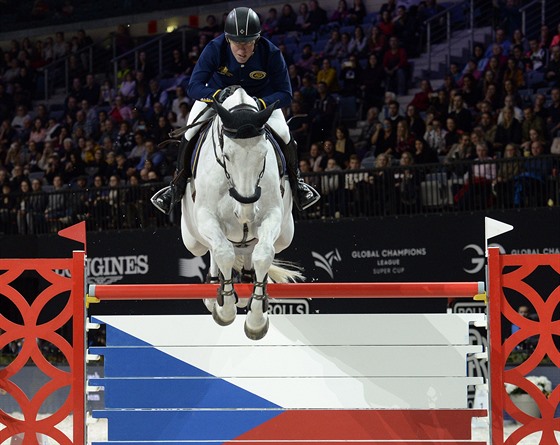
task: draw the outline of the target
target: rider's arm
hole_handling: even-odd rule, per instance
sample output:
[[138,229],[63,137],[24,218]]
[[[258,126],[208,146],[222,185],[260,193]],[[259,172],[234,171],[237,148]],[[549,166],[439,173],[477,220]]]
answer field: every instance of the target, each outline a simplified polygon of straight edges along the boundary
[[219,46],[212,44],[215,42],[210,42],[203,50],[194,68],[188,85],[187,94],[191,99],[206,101],[212,101],[213,94],[217,91],[215,88],[206,86],[219,66],[220,60],[220,53]]
[[278,100],[279,102],[279,107],[288,107],[291,105],[292,97],[292,90],[287,67],[284,59],[280,51],[271,51],[268,63],[267,72],[270,77],[270,83],[273,87],[274,93],[266,95],[261,98],[267,106]]

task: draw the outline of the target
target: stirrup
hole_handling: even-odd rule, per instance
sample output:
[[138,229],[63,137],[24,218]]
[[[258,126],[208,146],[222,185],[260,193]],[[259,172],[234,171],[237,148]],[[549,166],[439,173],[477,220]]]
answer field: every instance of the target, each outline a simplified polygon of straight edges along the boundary
[[158,210],[167,215],[170,214],[173,207],[173,199],[170,199],[169,205],[163,198],[163,195],[166,195],[168,193],[172,193],[171,186],[166,186],[157,192],[151,197],[150,201]]

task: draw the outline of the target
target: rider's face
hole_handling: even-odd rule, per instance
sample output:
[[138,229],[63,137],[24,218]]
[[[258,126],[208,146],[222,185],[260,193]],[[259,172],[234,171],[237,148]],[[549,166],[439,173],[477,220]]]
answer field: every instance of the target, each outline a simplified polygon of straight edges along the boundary
[[255,46],[256,41],[255,40],[248,42],[237,42],[230,40],[229,42],[231,50],[237,62],[241,64],[246,63],[251,56],[254,52]]

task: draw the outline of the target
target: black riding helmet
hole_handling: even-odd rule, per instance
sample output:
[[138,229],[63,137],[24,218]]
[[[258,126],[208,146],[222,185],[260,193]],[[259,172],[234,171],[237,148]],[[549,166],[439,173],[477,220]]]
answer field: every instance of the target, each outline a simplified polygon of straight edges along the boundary
[[261,25],[259,17],[251,8],[243,7],[239,7],[233,9],[228,15],[225,22],[224,31],[227,39],[237,42],[248,42],[253,40],[257,40],[260,36],[261,30]]

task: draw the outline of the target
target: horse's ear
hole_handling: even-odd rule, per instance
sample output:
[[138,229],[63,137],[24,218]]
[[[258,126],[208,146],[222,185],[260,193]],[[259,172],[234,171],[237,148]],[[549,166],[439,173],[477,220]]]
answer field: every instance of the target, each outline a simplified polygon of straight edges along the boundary
[[234,128],[232,126],[232,120],[231,113],[217,101],[213,101],[213,107],[226,127]]
[[275,102],[263,110],[259,111],[257,114],[258,116],[256,120],[258,121],[258,127],[263,127],[266,123],[270,117],[272,113],[278,105],[280,101],[275,101]]

